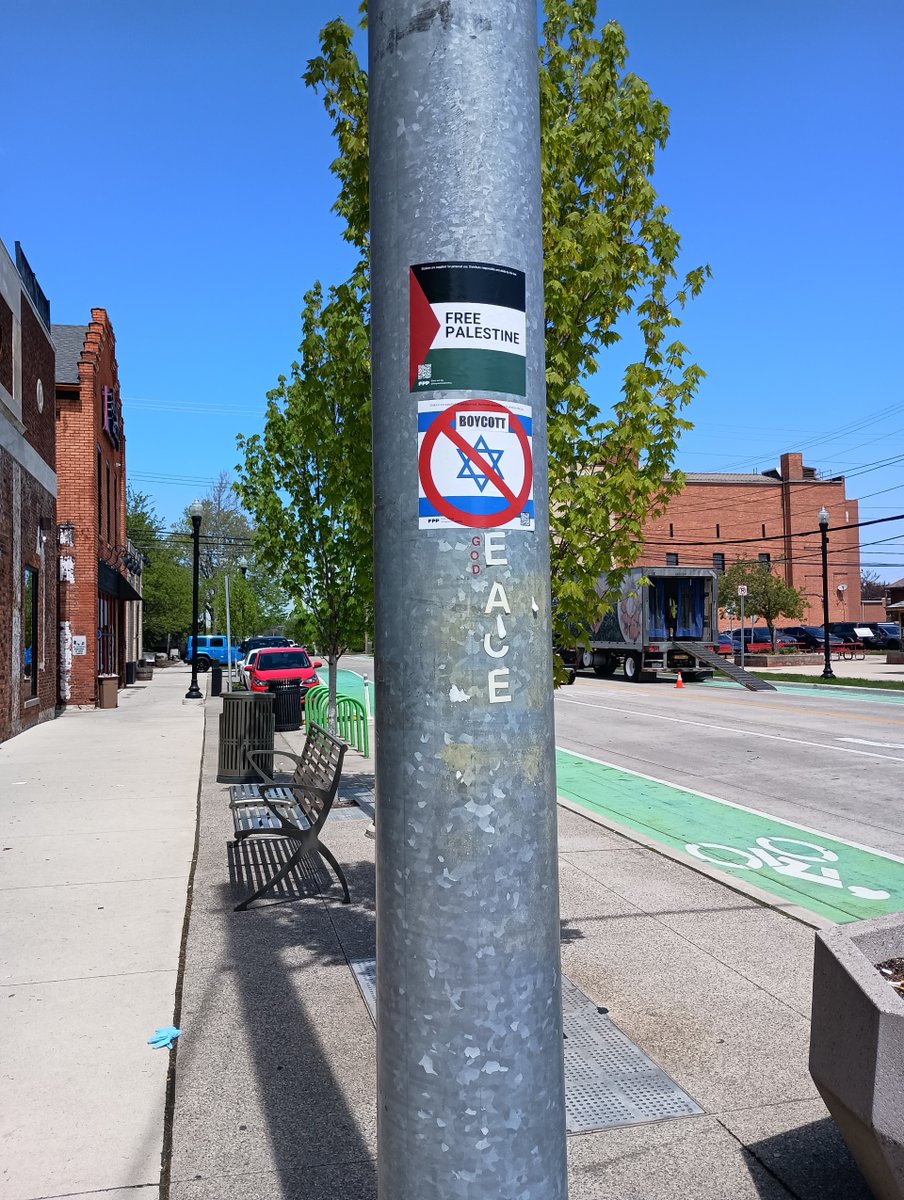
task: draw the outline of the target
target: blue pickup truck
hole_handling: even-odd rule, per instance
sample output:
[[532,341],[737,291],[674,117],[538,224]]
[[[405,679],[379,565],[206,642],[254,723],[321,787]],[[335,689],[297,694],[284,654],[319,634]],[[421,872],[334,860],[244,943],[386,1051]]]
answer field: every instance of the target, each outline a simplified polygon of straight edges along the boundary
[[[199,635],[197,641],[197,667],[199,671],[206,672],[215,663],[227,666],[227,640],[225,635],[210,634],[212,635]],[[233,639],[231,655],[233,665],[237,664],[242,656],[238,643]],[[189,635],[187,642],[185,659],[190,665],[193,655],[193,638]]]

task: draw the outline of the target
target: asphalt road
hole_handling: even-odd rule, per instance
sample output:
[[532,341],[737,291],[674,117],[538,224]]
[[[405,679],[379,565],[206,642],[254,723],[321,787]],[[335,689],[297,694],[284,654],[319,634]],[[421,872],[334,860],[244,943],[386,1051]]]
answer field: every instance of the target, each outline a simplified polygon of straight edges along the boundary
[[904,704],[862,694],[849,698],[840,694],[751,693],[746,690],[690,684],[679,690],[670,682],[638,683],[580,675],[573,686],[560,689],[556,697],[557,745],[674,784],[693,789],[892,854],[904,856]]

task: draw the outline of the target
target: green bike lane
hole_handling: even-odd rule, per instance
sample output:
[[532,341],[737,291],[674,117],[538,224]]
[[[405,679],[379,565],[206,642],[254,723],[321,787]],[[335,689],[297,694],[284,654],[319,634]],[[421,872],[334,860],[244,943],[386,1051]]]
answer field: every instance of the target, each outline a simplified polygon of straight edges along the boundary
[[819,916],[843,923],[904,910],[904,860],[737,804],[558,748],[557,753],[557,789],[560,796],[588,812],[643,835],[644,839],[673,850],[773,895],[778,901],[795,904]]

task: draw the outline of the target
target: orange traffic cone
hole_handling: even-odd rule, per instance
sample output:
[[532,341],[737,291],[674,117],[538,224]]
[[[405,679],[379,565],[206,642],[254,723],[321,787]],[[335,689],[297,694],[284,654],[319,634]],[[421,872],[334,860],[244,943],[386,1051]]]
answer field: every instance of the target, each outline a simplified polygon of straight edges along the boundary
[[685,685],[684,685],[681,672],[679,670],[677,677],[675,685],[676,688],[683,689]]

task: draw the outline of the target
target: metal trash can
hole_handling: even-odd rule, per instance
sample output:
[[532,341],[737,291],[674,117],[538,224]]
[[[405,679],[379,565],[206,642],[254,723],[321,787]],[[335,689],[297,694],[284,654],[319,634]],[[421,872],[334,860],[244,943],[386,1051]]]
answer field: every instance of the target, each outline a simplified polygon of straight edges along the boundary
[[108,709],[118,707],[118,691],[119,681],[116,675],[99,675],[97,679],[97,708]]
[[259,777],[250,767],[246,758],[246,751],[253,750],[264,752],[258,760],[262,770],[272,777],[274,738],[274,695],[268,692],[235,691],[224,696],[219,722],[218,782],[234,784],[259,781]]
[[218,663],[213,663],[211,670],[211,685],[210,692],[211,696],[220,696],[222,693],[222,687],[223,675],[222,666]]
[[131,686],[135,684],[136,680],[137,661],[126,661],[125,666],[125,686]]
[[269,690],[275,696],[274,710],[276,731],[282,732],[300,729],[302,723],[301,684],[297,681],[288,680],[269,683]]

